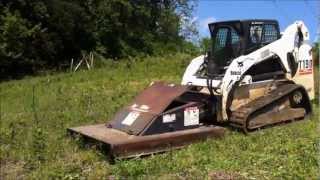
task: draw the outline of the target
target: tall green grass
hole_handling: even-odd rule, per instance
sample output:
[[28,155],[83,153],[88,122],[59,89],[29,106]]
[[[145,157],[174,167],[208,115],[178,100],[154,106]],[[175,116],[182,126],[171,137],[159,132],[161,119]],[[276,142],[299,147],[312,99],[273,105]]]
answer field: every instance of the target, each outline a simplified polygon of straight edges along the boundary
[[109,164],[104,154],[97,150],[67,136],[65,128],[83,125],[106,122],[122,106],[128,102],[140,91],[152,81],[161,80],[179,83],[184,70],[192,57],[182,54],[163,56],[127,60],[120,62],[105,62],[105,67],[89,71],[84,70],[74,73],[64,73],[48,76],[28,78],[21,80],[7,82],[0,84],[1,113],[0,120],[0,160],[1,166],[0,179],[104,179],[108,177],[136,179],[146,178],[175,179],[199,179],[206,178],[210,172],[221,171],[235,173],[243,178],[252,179],[276,179],[280,178],[293,179],[317,179],[319,167],[318,151],[319,139],[319,121],[318,106],[314,106],[315,112],[310,120],[299,122],[255,132],[247,136],[238,132],[228,131],[226,137],[220,140],[208,140],[202,143],[193,144],[182,150],[135,159],[118,161],[114,165]]

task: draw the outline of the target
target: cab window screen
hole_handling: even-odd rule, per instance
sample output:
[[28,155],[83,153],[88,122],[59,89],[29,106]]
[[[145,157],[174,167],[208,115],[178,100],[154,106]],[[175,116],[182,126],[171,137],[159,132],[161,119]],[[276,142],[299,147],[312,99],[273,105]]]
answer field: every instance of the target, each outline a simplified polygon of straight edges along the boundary
[[251,25],[250,28],[250,40],[252,44],[269,43],[270,43],[278,39],[278,35],[276,26],[272,24],[260,24],[258,25]]
[[265,26],[264,24],[264,31],[263,42],[268,43],[268,42],[272,42],[276,40],[277,40],[278,36],[277,38],[277,30],[275,26],[275,25],[270,24],[266,24]]
[[228,33],[228,28],[220,28],[217,33],[215,41],[215,46],[214,50],[215,52],[225,47],[226,45]]
[[239,36],[235,30],[233,29],[232,28],[231,35],[231,43],[232,45],[237,44],[238,44],[240,40]]

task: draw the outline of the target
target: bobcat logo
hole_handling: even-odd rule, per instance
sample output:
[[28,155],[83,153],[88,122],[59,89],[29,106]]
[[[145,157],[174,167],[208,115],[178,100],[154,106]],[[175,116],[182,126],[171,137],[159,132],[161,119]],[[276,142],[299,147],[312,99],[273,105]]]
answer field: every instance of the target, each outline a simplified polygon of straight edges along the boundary
[[236,62],[238,63],[238,67],[243,67],[243,62]]

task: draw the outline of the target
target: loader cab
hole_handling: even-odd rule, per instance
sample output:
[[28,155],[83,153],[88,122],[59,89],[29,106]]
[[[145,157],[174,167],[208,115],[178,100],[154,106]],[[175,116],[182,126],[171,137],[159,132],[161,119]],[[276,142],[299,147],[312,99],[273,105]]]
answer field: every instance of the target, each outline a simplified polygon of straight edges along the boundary
[[[234,59],[242,55],[248,54],[262,47],[279,39],[280,38],[280,34],[278,22],[274,20],[235,20],[233,21],[228,21],[218,22],[212,23],[208,25],[210,31],[212,44],[208,60],[208,74],[224,74],[227,67],[232,61]],[[214,66],[211,64],[214,63]]]

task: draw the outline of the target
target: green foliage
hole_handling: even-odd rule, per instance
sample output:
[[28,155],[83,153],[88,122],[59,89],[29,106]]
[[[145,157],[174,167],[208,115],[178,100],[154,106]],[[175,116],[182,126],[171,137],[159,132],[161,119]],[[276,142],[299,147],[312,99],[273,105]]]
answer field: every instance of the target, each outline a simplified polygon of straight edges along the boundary
[[57,69],[61,67],[67,66],[72,58],[76,60],[81,56],[81,52],[95,52],[106,58],[120,59],[118,58],[170,53],[185,50],[186,40],[197,34],[195,27],[190,21],[191,16],[195,5],[195,0],[175,0],[155,1],[145,0],[141,1],[131,0],[91,0],[87,1],[77,0],[5,0],[0,2],[0,61],[1,75],[6,75],[12,72],[27,71],[27,73],[44,68],[53,68]]
[[320,42],[315,42],[317,43],[314,43],[315,50],[315,54],[319,54],[320,44]]
[[[196,33],[194,25],[188,24],[193,8],[192,4],[190,0],[185,0],[179,1],[175,0],[161,1],[137,1],[115,0],[111,0],[109,1],[97,1],[93,4],[90,4],[90,8],[97,18],[96,22],[97,28],[97,39],[99,39],[99,46],[97,50],[106,57],[118,58],[121,57],[134,56],[140,53],[152,54],[156,54],[160,51],[164,51],[174,52],[179,51],[179,47],[183,45],[184,39],[188,38]],[[183,20],[186,24],[181,24]],[[183,35],[179,35],[181,31]]]
[[205,37],[201,39],[200,42],[200,50],[202,54],[206,53],[207,52],[211,49],[211,45],[212,43],[210,38],[209,37]]
[[320,78],[319,73],[319,61],[320,51],[319,53],[320,49],[320,44],[319,42],[315,42],[317,43],[314,43],[312,55],[314,67],[313,66],[314,70],[314,74],[315,84],[314,82],[315,90],[315,103],[319,104],[319,76]]
[[46,135],[42,128],[38,127],[36,127],[32,129],[32,145],[31,147],[32,151],[32,155],[30,161],[32,162],[29,164],[43,162],[45,159],[46,141]]
[[10,1],[3,1],[0,5],[0,51],[1,75],[15,75],[21,73],[31,73],[42,68],[57,68],[73,57],[79,57],[82,50],[89,50],[95,48],[95,43],[93,27],[89,15],[85,12],[85,8],[81,7],[79,3],[72,2],[64,0],[52,1],[32,0],[14,0]]
[[66,133],[66,128],[90,124],[104,123],[113,116],[118,109],[132,100],[136,94],[153,81],[160,80],[170,82],[179,83],[184,70],[192,57],[184,54],[179,54],[160,57],[131,58],[119,61],[104,61],[103,67],[92,71],[79,71],[75,73],[64,73],[0,83],[1,110],[0,143],[0,179],[61,179],[107,179],[111,177],[118,179],[195,179],[205,179],[210,172],[223,171],[237,173],[245,179],[317,179],[319,175],[319,128],[319,106],[314,106],[314,115],[307,120],[270,128],[255,132],[247,136],[232,130],[228,131],[226,137],[222,139],[214,139],[191,145],[181,150],[134,159],[117,161],[114,165],[109,164],[105,155],[94,147],[88,148],[80,141],[70,138]]
[[313,50],[312,54],[313,52],[312,56],[313,54],[313,59],[316,66],[319,66],[319,55],[320,47],[320,43],[316,42],[315,44],[314,42],[313,49]]
[[28,58],[28,52],[27,52],[29,40],[31,39],[39,32],[40,28],[38,25],[33,26],[25,19],[21,17],[20,12],[16,11],[12,14],[6,7],[0,17],[0,21],[2,25],[0,27],[0,53],[1,63],[7,64],[11,62],[9,61],[21,60],[22,57]]

